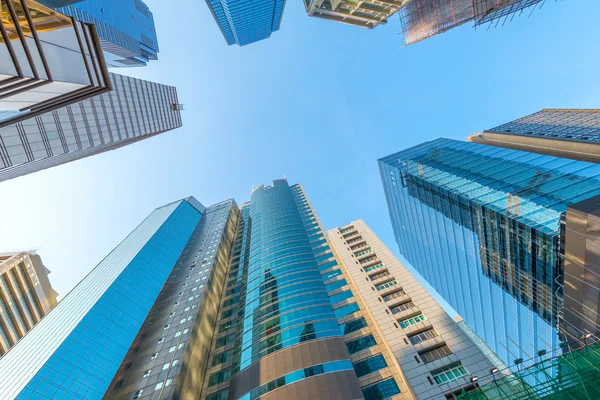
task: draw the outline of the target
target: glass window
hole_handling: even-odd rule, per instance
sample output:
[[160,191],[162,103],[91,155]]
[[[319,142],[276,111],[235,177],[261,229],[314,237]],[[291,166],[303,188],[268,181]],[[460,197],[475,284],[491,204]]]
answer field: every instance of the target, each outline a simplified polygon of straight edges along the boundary
[[419,322],[426,320],[426,318],[423,314],[419,314],[402,320],[398,320],[398,322],[402,328],[406,328]]
[[364,360],[353,364],[357,377],[361,378],[360,377],[387,367],[387,364],[383,356],[380,354],[373,357],[368,358]]
[[376,342],[373,335],[364,336],[354,340],[346,343],[347,348],[350,354],[352,354],[363,350],[376,345]]
[[400,312],[405,311],[414,307],[416,307],[414,303],[412,301],[408,301],[408,302],[403,303],[393,307],[390,307],[390,309],[394,315]]
[[430,329],[425,331],[412,335],[408,337],[410,341],[412,344],[416,344],[433,338],[439,335],[437,333],[434,329]]
[[425,363],[428,363],[452,354],[452,352],[448,346],[444,344],[444,345],[435,348],[419,354]]
[[384,400],[389,398],[400,393],[401,392],[397,384],[393,378],[391,378],[366,387],[362,389],[365,400]]
[[359,307],[357,303],[352,303],[339,308],[334,310],[334,313],[337,319],[340,319],[350,314],[359,310]]
[[340,325],[340,329],[342,334],[345,335],[360,329],[367,326],[367,323],[364,317],[361,317],[361,318],[354,320],[348,322]]
[[209,379],[209,385],[215,385],[223,382],[229,379],[231,375],[231,370],[232,369],[228,368],[212,374]]
[[151,369],[144,372],[146,373],[143,374],[143,378],[145,378],[149,376],[152,370]]
[[341,279],[341,280],[336,281],[326,285],[325,286],[327,292],[331,292],[344,286],[347,285],[347,281],[345,279]]
[[461,364],[457,363],[439,370],[432,373],[434,380],[439,384],[443,384],[455,380],[459,378],[467,375],[467,372]]
[[138,399],[142,394],[143,393],[143,389],[139,389],[141,390],[136,391],[133,397],[133,399]]
[[335,304],[348,299],[352,297],[353,296],[352,292],[348,290],[329,297],[332,304]]

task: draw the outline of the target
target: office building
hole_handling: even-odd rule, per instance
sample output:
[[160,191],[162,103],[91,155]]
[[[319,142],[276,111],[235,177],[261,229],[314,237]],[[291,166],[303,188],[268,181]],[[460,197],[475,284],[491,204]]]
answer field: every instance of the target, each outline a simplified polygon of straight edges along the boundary
[[[501,366],[492,362],[460,327],[459,323],[455,322],[406,268],[361,219],[348,225],[328,231],[328,236],[336,252],[341,258],[344,274],[358,297],[362,298],[376,332],[375,336],[389,347],[393,357],[399,365],[405,380],[416,399],[443,399],[476,388],[475,381],[479,384],[490,380],[490,370]],[[356,341],[365,341],[374,335],[366,335],[364,329],[346,336],[347,346]]]
[[558,328],[562,308],[563,264],[561,237],[561,224],[570,205],[600,194],[600,165],[515,150],[445,139],[439,139],[381,158],[379,165],[395,236],[400,252],[423,277],[429,282],[503,362],[512,366],[559,347]]
[[0,358],[13,346],[47,314],[57,305],[57,294],[53,289],[48,278],[49,271],[43,264],[39,256],[33,252],[17,252],[0,254]]
[[362,221],[331,231],[328,237],[300,185],[289,186],[286,180],[275,180],[273,185],[254,189],[251,200],[243,206],[212,346],[202,400],[244,399],[368,399],[439,399],[472,386],[477,379],[488,375],[492,365],[440,307],[423,289]]
[[180,106],[177,99],[176,88],[129,77],[114,74],[110,74],[110,78],[113,83],[113,90],[109,92],[0,129],[0,182],[34,172],[128,145],[173,129],[181,126]]
[[468,140],[472,142],[531,152],[584,161],[600,163],[600,110],[570,109],[544,109],[538,112],[485,131],[469,136]]
[[309,16],[362,27],[371,29],[381,24],[386,24],[389,17],[397,12],[403,6],[405,2],[398,0],[371,0],[362,2],[358,2],[347,0],[305,0],[305,9]]
[[532,11],[535,6],[544,4],[542,0],[413,0],[405,2],[399,13],[405,44],[410,45],[451,29],[466,23],[471,23],[476,27],[490,23],[502,23],[520,14],[527,8],[531,7]]
[[190,197],[158,208],[104,259],[74,290],[0,361],[0,398],[33,399],[57,398],[158,399],[247,400],[254,399],[394,399],[438,399],[474,388],[494,365],[393,256],[361,220],[330,232],[330,242],[300,185],[289,186],[285,179],[278,179],[270,186],[258,186],[240,210],[232,199],[207,207]]
[[96,29],[93,25],[76,21],[69,17],[56,12],[33,0],[13,0],[3,2],[0,24],[0,128],[74,103],[108,91],[112,88],[106,67],[104,63],[100,43]]
[[206,210],[195,198],[189,198],[158,208],[148,217],[105,258],[44,318],[15,346],[0,361],[0,399],[54,399],[59,398],[98,399],[102,398],[153,307],[166,282],[177,272],[173,272],[189,241],[201,227]]
[[236,1],[230,0],[206,0],[208,6],[228,45],[236,44],[242,46],[246,45],[269,38],[273,32],[279,30],[285,5],[285,0],[259,0],[255,1],[247,0]]
[[[128,67],[145,66],[150,60],[157,60],[159,50],[156,30],[152,13],[144,2],[140,0],[87,0],[79,2],[67,1],[74,4],[65,5],[57,4],[55,9],[64,14],[72,17],[76,20],[95,25],[97,30],[106,63],[110,67]],[[56,4],[57,0],[41,0],[51,2]]]

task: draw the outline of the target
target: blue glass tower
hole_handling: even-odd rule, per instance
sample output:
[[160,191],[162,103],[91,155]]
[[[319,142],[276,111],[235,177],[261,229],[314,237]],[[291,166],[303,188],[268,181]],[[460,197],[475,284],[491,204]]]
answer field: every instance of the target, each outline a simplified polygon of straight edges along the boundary
[[157,209],[147,218],[59,303],[40,323],[0,360],[0,399],[15,399],[102,398],[179,257],[206,209],[192,197]]
[[532,359],[539,351],[558,348],[557,324],[562,310],[563,261],[561,244],[561,224],[568,205],[600,194],[600,165],[539,154],[446,139],[438,139],[383,158],[378,161],[396,239],[401,253],[450,304],[505,363],[512,365],[516,359]]
[[[156,60],[159,49],[153,14],[142,0],[86,0],[78,3],[55,8],[59,12],[73,17],[77,20],[95,24],[101,41],[106,63],[110,67],[123,67],[144,66],[151,60]],[[50,0],[50,7],[54,1]]]
[[271,33],[279,30],[285,4],[285,0],[256,0],[258,1],[246,0],[237,1],[229,0],[206,0],[209,7],[228,45],[236,44],[242,46],[256,42],[270,37]]

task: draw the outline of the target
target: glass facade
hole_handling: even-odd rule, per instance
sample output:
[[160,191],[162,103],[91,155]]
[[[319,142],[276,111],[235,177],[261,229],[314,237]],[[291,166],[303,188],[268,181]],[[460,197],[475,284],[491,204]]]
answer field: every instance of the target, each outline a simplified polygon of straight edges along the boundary
[[196,208],[195,202],[182,200],[157,209],[145,220],[94,269],[39,323],[8,353],[0,361],[0,399],[14,399],[99,398],[103,396],[185,246],[202,216],[203,208]]
[[151,60],[157,60],[157,54],[159,50],[155,26],[152,13],[143,1],[139,0],[87,0],[56,8],[56,10],[77,20],[95,25],[104,51],[105,61],[109,67],[121,67],[144,66]]
[[207,3],[228,45],[236,44],[242,46],[269,38],[272,32],[279,30],[283,12],[285,5],[285,0],[260,0],[256,1],[244,0],[240,1],[222,0],[206,0]]
[[254,190],[250,203],[242,211],[244,226],[242,241],[249,250],[240,256],[238,275],[244,280],[244,285],[234,307],[239,310],[235,324],[237,331],[233,348],[232,372],[236,373],[269,354],[281,349],[307,341],[341,335],[324,285],[317,267],[316,258],[309,242],[291,190],[286,181],[276,180],[271,187],[260,187]]
[[102,52],[95,27],[91,24],[79,22],[58,13],[34,0],[0,0],[0,127],[26,119],[108,91],[111,87],[106,67],[102,60]]
[[561,287],[563,279],[561,250],[559,245],[560,223],[568,205],[598,194],[600,190],[600,165],[525,152],[445,139],[437,139],[378,160],[395,235],[401,253],[454,308],[474,331],[506,363],[512,366],[515,359],[530,359],[539,351],[558,348],[557,325],[561,301]]
[[113,87],[112,91],[0,129],[0,182],[9,179],[124,146],[182,126],[180,111],[176,106],[178,102],[176,88],[168,86],[115,74],[110,74]]

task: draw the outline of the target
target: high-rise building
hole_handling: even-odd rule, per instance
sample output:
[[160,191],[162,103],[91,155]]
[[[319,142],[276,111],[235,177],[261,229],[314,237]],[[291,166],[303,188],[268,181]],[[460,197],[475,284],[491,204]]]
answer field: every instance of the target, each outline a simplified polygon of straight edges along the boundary
[[398,0],[372,0],[361,2],[356,2],[349,0],[305,0],[305,9],[309,16],[343,23],[367,28],[371,29],[381,24],[386,24],[389,17],[397,12],[403,6],[405,2]]
[[[192,197],[157,209],[147,218],[104,259],[47,315],[0,360],[0,399],[54,399],[59,398],[100,399],[108,389],[113,378],[148,316],[166,282],[179,272],[173,272],[188,242],[201,228],[206,209]],[[191,286],[186,292],[191,296]],[[164,355],[169,353],[165,348]]]
[[361,221],[330,232],[330,242],[300,186],[281,179],[268,186],[258,186],[240,210],[232,199],[205,208],[192,197],[158,208],[116,248],[26,336],[0,360],[0,398],[29,399],[79,398],[120,400],[141,399],[263,400],[316,398],[321,400],[440,399],[474,387],[494,365]]
[[13,0],[2,2],[0,24],[0,128],[91,97],[111,90],[111,85],[106,66],[104,62],[96,28],[91,24],[79,22],[46,7],[34,0]]
[[113,84],[113,90],[109,92],[0,129],[0,182],[6,180],[124,146],[176,128],[181,126],[180,106],[177,97],[176,88],[116,74],[109,74]]
[[[490,379],[490,370],[502,366],[492,362],[450,316],[442,308],[431,295],[369,228],[361,219],[348,225],[328,231],[328,236],[336,252],[342,260],[342,269],[357,297],[362,299],[379,342],[386,343],[399,366],[405,381],[416,399],[443,399],[476,387],[475,382],[481,383]],[[363,329],[345,336],[348,346],[355,342],[364,342],[374,336]]]
[[285,0],[256,0],[258,1],[246,0],[237,1],[229,0],[206,0],[208,6],[228,45],[236,44],[242,46],[256,42],[270,37],[272,32],[279,30],[285,5]]
[[543,0],[410,0],[400,10],[399,14],[406,46],[415,43],[469,22],[476,27],[489,23],[503,21],[513,17],[527,8],[543,4]]
[[62,5],[55,0],[41,0],[41,2],[49,2],[55,4],[56,10],[77,20],[96,25],[104,55],[104,59],[109,67],[127,67],[144,66],[151,60],[157,60],[159,50],[157,36],[152,12],[142,0],[87,0],[79,2],[67,1],[76,4]]
[[600,163],[600,110],[570,109],[544,109],[538,112],[485,131],[469,136],[468,140],[472,142],[526,151],[591,162]]
[[412,265],[464,319],[477,335],[509,366],[559,348],[558,325],[562,310],[563,263],[562,226],[568,206],[600,194],[600,165],[515,150],[445,139],[439,139],[381,158],[379,165],[395,236],[400,252]]
[[43,264],[39,256],[33,252],[17,252],[0,254],[0,358],[18,341],[57,305],[57,294],[53,289],[48,279],[49,270]]

